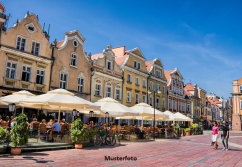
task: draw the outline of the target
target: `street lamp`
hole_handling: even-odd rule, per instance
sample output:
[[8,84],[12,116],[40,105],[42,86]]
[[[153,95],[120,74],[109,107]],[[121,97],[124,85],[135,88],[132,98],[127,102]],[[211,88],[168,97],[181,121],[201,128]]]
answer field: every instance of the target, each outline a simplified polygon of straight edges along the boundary
[[90,110],[89,115],[90,118],[94,116],[94,112],[92,110],[91,112]]
[[14,103],[10,103],[9,106],[9,112],[14,112],[14,117],[15,115],[16,110],[15,112],[16,105]]
[[154,116],[153,129],[154,133],[153,131],[153,138],[155,141],[155,95],[156,93],[160,94],[161,93],[160,88],[160,86],[158,89],[151,91],[149,86],[149,89],[148,94],[154,93],[153,94],[153,101],[154,107],[153,105],[154,109]]
[[9,106],[9,112],[14,112],[15,110],[16,105],[14,103],[10,103]]
[[76,109],[73,109],[72,114],[74,116],[78,115],[77,114],[77,113]]
[[105,114],[106,122],[107,124],[107,120],[109,116],[109,113],[107,111]]

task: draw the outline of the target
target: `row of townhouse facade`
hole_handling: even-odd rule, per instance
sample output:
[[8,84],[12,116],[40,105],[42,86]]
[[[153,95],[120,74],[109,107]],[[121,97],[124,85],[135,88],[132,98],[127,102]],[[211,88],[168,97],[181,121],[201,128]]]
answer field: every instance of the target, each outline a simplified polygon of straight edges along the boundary
[[[0,23],[1,27],[0,42],[0,69],[0,97],[7,95],[20,90],[27,90],[35,94],[41,94],[53,89],[60,88],[73,92],[77,96],[95,102],[108,96],[129,107],[139,103],[146,103],[161,111],[168,110],[174,112],[180,112],[194,119],[194,121],[212,121],[209,116],[210,112],[214,106],[207,98],[206,91],[194,84],[189,83],[185,84],[184,79],[177,67],[176,69],[165,71],[161,59],[147,60],[139,47],[128,50],[123,46],[114,48],[110,45],[100,53],[92,55],[91,53],[87,54],[84,49],[84,45],[85,39],[78,30],[66,32],[63,40],[59,41],[49,42],[50,36],[39,23],[39,19],[37,15],[27,12],[25,16],[22,20],[17,20],[13,27],[9,28],[5,27],[8,17],[4,14],[5,10],[4,6],[0,3]],[[211,110],[208,110],[209,103]]]

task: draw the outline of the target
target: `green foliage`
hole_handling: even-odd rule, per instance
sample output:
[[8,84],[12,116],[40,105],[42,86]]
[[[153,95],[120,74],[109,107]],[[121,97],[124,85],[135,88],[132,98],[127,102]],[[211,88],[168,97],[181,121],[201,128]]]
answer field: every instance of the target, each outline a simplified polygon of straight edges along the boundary
[[10,137],[9,133],[7,129],[6,130],[1,127],[0,128],[0,141],[3,142],[9,142],[10,141]]
[[79,117],[78,119],[77,119],[72,123],[71,128],[71,136],[72,142],[77,143],[81,143],[85,136],[86,130],[82,121]]
[[98,130],[95,128],[90,128],[92,129],[87,130],[89,129],[85,129],[84,134],[85,138],[93,139],[96,134],[98,134]]
[[192,124],[192,128],[198,128],[198,124]]
[[12,127],[10,132],[11,140],[12,141],[11,144],[12,145],[15,147],[16,147],[27,144],[28,142],[29,133],[28,129],[27,118],[25,114],[21,114],[17,117],[16,118],[16,122],[13,127]]
[[185,132],[190,132],[192,130],[189,128],[185,128]]

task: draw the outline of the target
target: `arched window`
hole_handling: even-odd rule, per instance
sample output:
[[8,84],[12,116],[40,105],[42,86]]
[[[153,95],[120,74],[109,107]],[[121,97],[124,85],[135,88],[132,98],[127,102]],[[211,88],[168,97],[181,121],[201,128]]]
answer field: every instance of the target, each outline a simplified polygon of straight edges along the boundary
[[95,95],[97,96],[101,96],[101,95],[102,81],[98,79],[95,81]]
[[78,76],[78,84],[77,82],[78,87],[78,89],[77,87],[78,92],[83,93],[85,89],[85,77],[83,73],[81,71]]
[[67,69],[64,67],[63,67],[60,72],[60,88],[65,89],[67,89],[68,85],[68,78],[69,74]]
[[118,85],[116,85],[115,90],[115,99],[120,100],[121,100],[121,87],[118,83]]
[[112,97],[112,85],[109,81],[107,84],[106,82],[106,97]]

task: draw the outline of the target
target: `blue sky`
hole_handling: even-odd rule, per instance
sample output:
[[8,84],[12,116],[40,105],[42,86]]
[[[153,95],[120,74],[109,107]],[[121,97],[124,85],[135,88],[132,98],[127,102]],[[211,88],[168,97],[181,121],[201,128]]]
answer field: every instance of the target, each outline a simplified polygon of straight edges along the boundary
[[88,0],[84,1],[74,0],[70,1],[62,0],[43,0],[39,1],[27,0],[23,1],[15,0],[1,0],[6,8],[6,13],[12,13],[7,27],[13,26],[17,19],[22,19],[27,11],[39,15],[40,24],[51,24],[50,32],[51,42],[56,38],[58,41],[64,39],[64,33],[75,29],[79,30],[86,40],[84,46],[86,52],[99,53],[109,45],[115,47],[125,45],[127,49],[131,49],[135,47],[139,47],[145,56],[147,60],[152,60],[157,57],[161,59],[164,65],[165,70],[169,70],[177,67],[180,71],[184,78],[186,83],[190,81],[209,92],[213,92],[220,96],[227,98],[231,96],[232,88],[232,80],[242,77],[242,19],[242,1],[179,1],[167,0],[163,1],[149,0],[111,0]]

